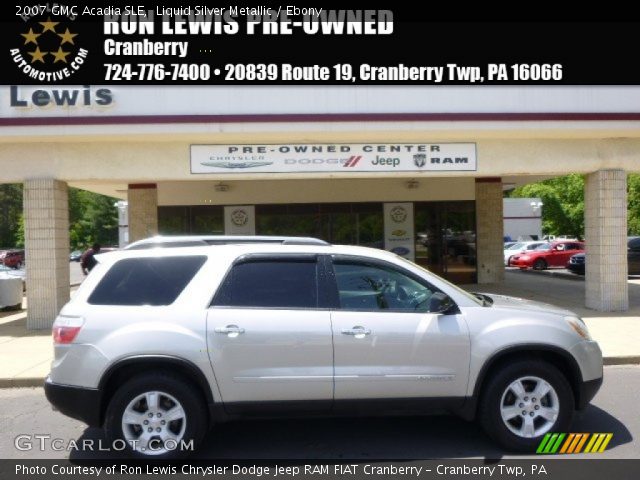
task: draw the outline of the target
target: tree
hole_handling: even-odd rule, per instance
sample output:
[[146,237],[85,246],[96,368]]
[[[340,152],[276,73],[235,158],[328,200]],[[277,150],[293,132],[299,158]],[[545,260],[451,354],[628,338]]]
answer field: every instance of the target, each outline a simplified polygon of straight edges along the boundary
[[571,174],[566,176],[550,179],[516,188],[507,195],[513,198],[519,198],[540,197],[543,203],[542,212],[542,228],[544,234],[583,236],[584,232],[584,175]]
[[640,174],[632,174],[628,176],[628,231],[630,235],[640,235]]
[[0,247],[12,247],[17,245],[21,217],[23,208],[22,189],[22,184],[2,184],[0,187]]
[[84,249],[96,242],[105,245],[113,245],[118,243],[118,211],[114,204],[118,199],[70,187],[69,194],[70,243],[72,249]]
[[[575,174],[551,179],[519,187],[506,194],[510,197],[517,198],[540,197],[543,203],[542,212],[542,219],[543,233],[554,235],[564,234],[578,236],[584,236],[584,186],[585,180],[583,175]],[[640,174],[628,174],[628,235],[640,235]]]

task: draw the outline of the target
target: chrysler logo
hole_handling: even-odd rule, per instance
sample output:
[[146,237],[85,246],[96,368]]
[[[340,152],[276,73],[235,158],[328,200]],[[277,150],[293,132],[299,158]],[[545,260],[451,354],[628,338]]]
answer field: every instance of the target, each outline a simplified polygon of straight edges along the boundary
[[274,163],[272,162],[260,162],[257,161],[253,162],[239,162],[235,163],[231,162],[201,162],[202,165],[212,167],[231,169],[243,169],[254,168],[271,165]]

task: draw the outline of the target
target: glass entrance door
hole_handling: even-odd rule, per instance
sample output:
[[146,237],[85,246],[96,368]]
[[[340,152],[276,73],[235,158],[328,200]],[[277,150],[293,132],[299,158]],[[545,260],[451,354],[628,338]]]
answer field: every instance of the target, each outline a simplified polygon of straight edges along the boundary
[[475,206],[474,202],[424,202],[415,204],[416,262],[433,272],[459,284],[476,282]]

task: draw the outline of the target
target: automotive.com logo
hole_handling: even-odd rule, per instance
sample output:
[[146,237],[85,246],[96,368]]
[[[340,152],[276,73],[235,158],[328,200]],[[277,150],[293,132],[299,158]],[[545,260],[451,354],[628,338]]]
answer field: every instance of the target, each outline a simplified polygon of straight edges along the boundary
[[612,438],[613,433],[552,433],[547,433],[542,440],[535,453],[542,454],[567,454],[590,453],[603,453]]
[[88,50],[80,47],[80,35],[73,22],[76,17],[69,8],[54,3],[53,8],[43,6],[23,7],[25,13],[22,17],[24,24],[19,31],[18,37],[10,40],[14,44],[14,48],[10,48],[10,54],[17,67],[27,76],[40,82],[52,83],[69,77],[84,64],[88,55]]

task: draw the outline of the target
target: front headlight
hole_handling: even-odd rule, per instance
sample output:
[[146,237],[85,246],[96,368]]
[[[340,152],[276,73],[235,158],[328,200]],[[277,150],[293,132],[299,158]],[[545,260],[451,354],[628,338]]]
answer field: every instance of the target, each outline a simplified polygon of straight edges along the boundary
[[589,333],[587,326],[581,318],[574,316],[565,316],[564,319],[573,329],[579,336],[586,340],[591,341],[592,339]]
[[523,260],[529,260],[530,257],[527,255],[522,255],[518,257],[520,258],[518,259]]

